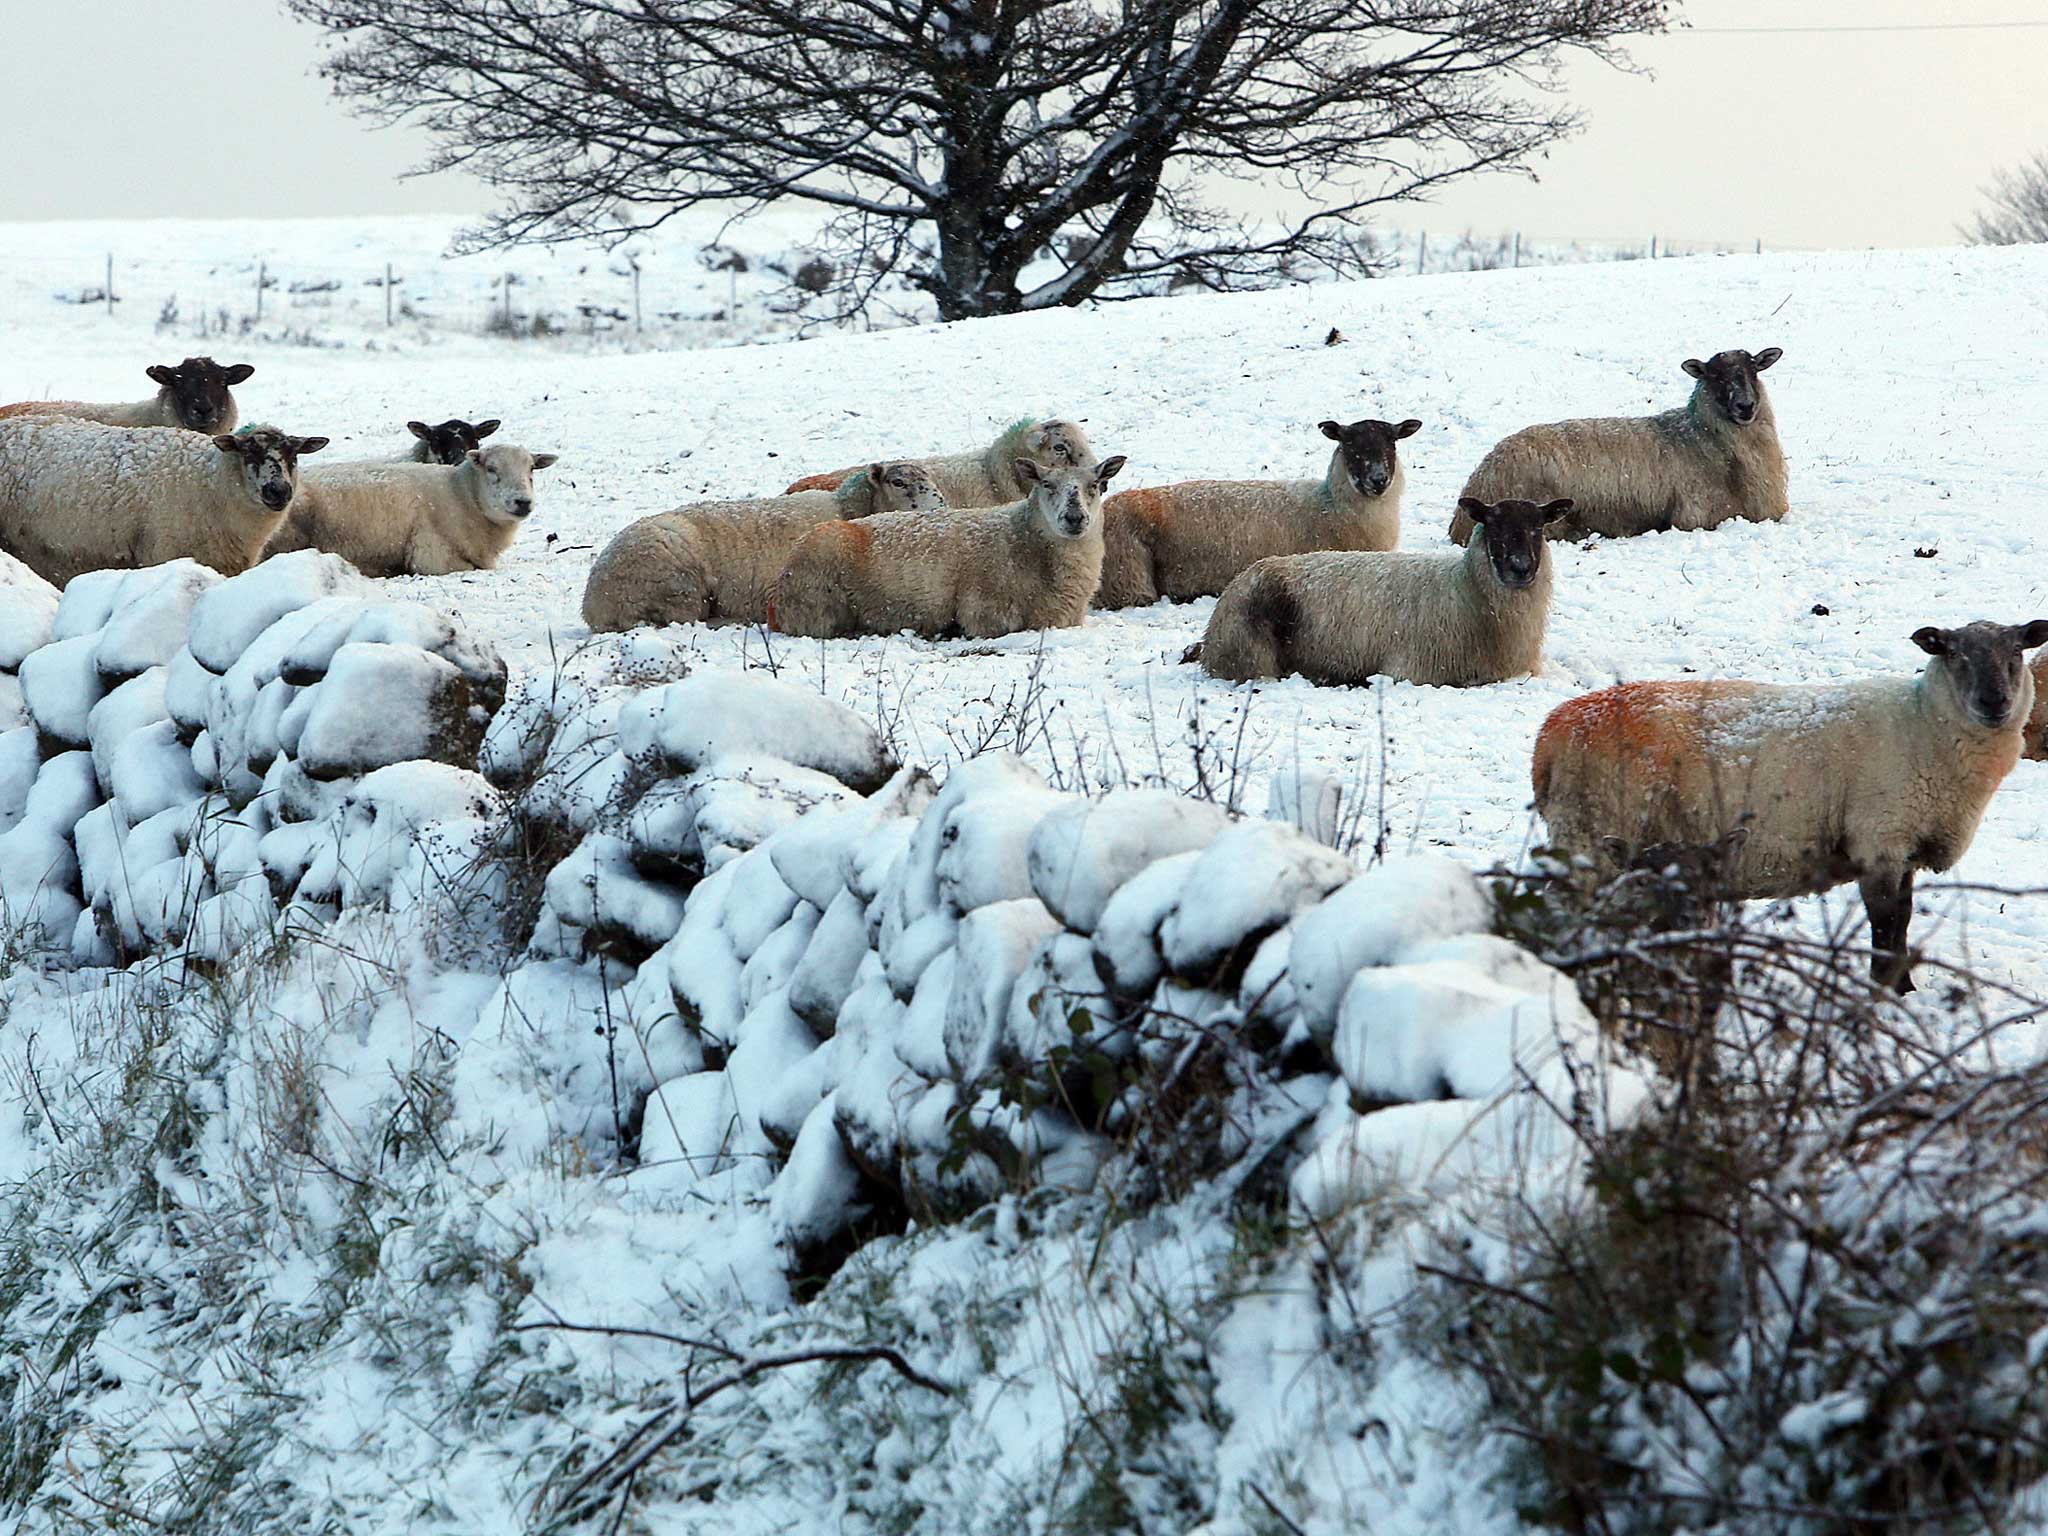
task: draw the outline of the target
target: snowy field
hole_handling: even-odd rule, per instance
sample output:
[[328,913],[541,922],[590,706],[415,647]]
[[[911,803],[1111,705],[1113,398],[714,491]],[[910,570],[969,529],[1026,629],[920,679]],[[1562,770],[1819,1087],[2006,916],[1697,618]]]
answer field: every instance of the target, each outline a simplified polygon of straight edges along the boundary
[[[1322,875],[1321,944],[1287,951],[1293,1009],[1367,978],[1354,1035],[1413,1032],[1413,1082],[1386,1092],[1380,1043],[1233,1099],[1227,1168],[1156,1204],[1084,1184],[1097,1137],[1041,1147],[1033,1184],[866,1239],[814,1296],[787,1262],[793,1211],[845,1219],[855,1187],[834,1115],[919,1079],[918,1113],[987,1078],[909,1057],[936,1010],[892,999],[883,971],[956,919],[870,892],[852,906],[868,1011],[848,1003],[824,1042],[796,1027],[789,935],[808,957],[857,868],[908,891],[941,861],[942,804],[850,842],[807,920],[761,847],[682,894],[624,869],[619,838],[595,831],[555,868],[529,948],[506,956],[366,899],[203,974],[170,958],[66,973],[8,960],[0,982],[0,1388],[22,1430],[0,1438],[0,1515],[34,1489],[37,1532],[81,1529],[110,1508],[128,1528],[425,1532],[610,1527],[574,1490],[710,1379],[706,1341],[753,1359],[822,1341],[899,1344],[945,1392],[868,1363],[774,1371],[704,1408],[616,1508],[627,1531],[984,1533],[993,1530],[1510,1536],[1523,1527],[1503,1439],[1483,1433],[1470,1382],[1431,1366],[1405,1329],[1424,1247],[1443,1238],[1486,1262],[1496,1235],[1465,1208],[1487,1170],[1568,1181],[1575,1148],[1506,1092],[1522,1006],[1578,1017],[1541,976],[1476,1047],[1455,1007],[1375,1002],[1367,950],[1404,927],[1477,967],[1492,909],[1451,862],[1364,875],[1286,829],[1247,820],[1172,872],[1192,928],[1258,907],[1281,882],[1206,876],[1279,839]],[[197,350],[256,365],[243,415],[334,440],[333,457],[398,452],[407,417],[503,417],[503,439],[562,456],[501,570],[385,584],[459,618],[531,677],[587,644],[578,601],[595,550],[633,518],[702,498],[773,492],[806,470],[981,443],[1023,413],[1076,415],[1131,483],[1322,472],[1321,418],[1411,416],[1405,547],[1437,548],[1464,475],[1496,437],[1536,419],[1657,410],[1684,398],[1680,360],[1734,346],[1786,349],[1768,378],[1792,472],[1788,522],[1562,548],[1544,672],[1497,688],[1224,686],[1179,661],[1211,603],[1093,616],[1082,630],[977,642],[812,642],[683,627],[618,640],[657,682],[681,659],[760,668],[849,706],[906,762],[929,765],[999,833],[1029,824],[1054,799],[1000,753],[1017,749],[1060,789],[1160,783],[1263,813],[1275,786],[1311,770],[1351,787],[1363,865],[1376,840],[1476,868],[1514,862],[1532,842],[1528,747],[1555,703],[1618,679],[1689,675],[1814,681],[1916,670],[1915,627],[2048,616],[2048,594],[2031,561],[2048,322],[2048,249],[1710,258],[1414,278],[697,350],[625,350],[422,326],[374,338],[360,314],[321,347],[258,328],[204,347],[139,315],[15,298],[0,307],[0,396],[139,397],[142,366]],[[1923,883],[1915,941],[2028,995],[2048,995],[2048,894],[2037,871],[2048,814],[2048,764],[2020,764],[1955,875]],[[636,968],[578,947],[576,860],[605,859],[658,949]],[[0,254],[75,257],[100,230],[0,231]],[[729,967],[737,1022],[678,1014]],[[1384,1155],[1385,1185],[1346,1187],[1345,1137]],[[362,232],[293,232],[315,265]],[[1853,893],[1795,906],[1807,926],[1848,917]],[[1223,998],[1187,990],[1188,1016],[1242,1022]],[[134,234],[176,257],[188,227]],[[1279,1232],[1260,1200],[1315,1218]],[[735,700],[731,678],[668,684]],[[737,706],[678,716],[747,725]],[[948,879],[979,874],[971,837]],[[1221,818],[1175,803],[1174,827]]]
[[[1019,414],[1054,410],[1083,418],[1100,451],[1131,456],[1120,487],[1190,478],[1317,475],[1326,460],[1318,419],[1417,415],[1426,426],[1406,445],[1405,547],[1437,547],[1464,476],[1494,439],[1535,419],[1658,410],[1684,399],[1680,360],[1732,346],[1786,348],[1768,379],[1791,469],[1793,514],[1786,523],[1562,549],[1544,675],[1494,688],[1222,686],[1177,660],[1206,622],[1208,602],[1092,617],[1085,630],[988,642],[765,642],[759,633],[674,629],[662,641],[689,655],[776,665],[873,714],[912,761],[939,762],[982,743],[1013,744],[1021,714],[1029,754],[1069,784],[1195,780],[1194,740],[1217,792],[1263,810],[1270,776],[1304,765],[1355,780],[1396,846],[1434,847],[1479,864],[1513,859],[1532,837],[1527,750],[1543,714],[1565,697],[1621,679],[1689,675],[1813,681],[1918,669],[1915,627],[2048,614],[2048,585],[2028,557],[2047,474],[2038,449],[2048,322],[2048,252],[2024,249],[1717,257],[1407,279],[1156,301],[959,326],[829,336],[793,344],[623,355],[577,355],[529,342],[441,336],[396,350],[223,344],[217,352],[257,363],[244,416],[334,438],[334,458],[398,450],[407,417],[502,416],[505,439],[563,456],[543,479],[541,508],[498,572],[400,582],[413,595],[452,605],[524,667],[580,644],[579,595],[594,551],[631,519],[698,499],[772,493],[798,474],[876,457],[975,446]],[[0,396],[140,397],[142,364],[186,351],[86,308],[17,309],[0,342]],[[2048,992],[2048,900],[1948,897],[1926,881],[1915,936],[2037,995]],[[2048,765],[2021,764],[1951,882],[2034,888],[2048,819]],[[82,251],[93,242],[72,225],[46,237]],[[24,253],[36,228],[18,225],[6,242]]]

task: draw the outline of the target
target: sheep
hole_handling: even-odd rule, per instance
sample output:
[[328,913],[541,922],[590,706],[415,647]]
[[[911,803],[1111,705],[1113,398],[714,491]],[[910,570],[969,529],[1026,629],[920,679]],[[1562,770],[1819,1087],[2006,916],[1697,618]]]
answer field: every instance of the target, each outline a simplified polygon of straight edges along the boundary
[[2048,652],[2036,657],[2030,665],[2034,683],[2034,705],[2024,734],[2023,755],[2028,760],[2048,760]]
[[799,541],[817,526],[887,513],[922,515],[946,506],[927,471],[912,462],[876,463],[849,477],[833,492],[816,491],[750,500],[701,503],[639,520],[616,535],[594,561],[581,605],[585,622],[593,632],[622,631],[642,624],[701,623],[767,623],[772,586]]
[[59,586],[88,569],[143,567],[186,556],[231,576],[254,564],[299,492],[298,459],[328,445],[326,437],[296,437],[266,426],[209,438],[179,429],[118,427],[61,417],[27,416],[0,421],[0,545]]
[[896,513],[814,529],[798,544],[775,586],[769,610],[771,627],[786,633],[824,637],[912,630],[920,635],[989,637],[1018,631],[1081,626],[1101,573],[1103,490],[1127,460],[1118,454],[1095,464],[1044,468],[1028,457],[1015,460],[1010,471],[1028,492],[1005,506],[920,515]]
[[[1528,427],[1500,441],[1490,450],[1464,486],[1463,496],[1489,502],[1504,497],[1571,497],[1578,507],[1571,521],[1552,530],[1551,537],[1577,537],[1590,532],[1617,538],[1661,530],[1703,530],[1737,518],[1758,522],[1781,521],[1788,511],[1786,467],[1771,402],[1759,376],[1783,355],[1773,346],[1755,354],[1738,349],[1720,352],[1706,362],[1688,358],[1681,367],[1698,381],[1686,406],[1650,417],[1579,419]],[[1467,543],[1471,524],[1459,515],[1449,529],[1455,543]]]
[[2035,694],[2023,652],[2048,642],[2048,619],[2022,625],[1977,622],[1957,629],[1921,628],[1911,640],[1932,658],[1918,675],[1816,685],[1778,685],[1728,680],[1629,683],[1579,697],[1554,709],[1539,730],[1531,763],[1535,799],[1557,851],[1578,862],[1583,876],[1649,847],[1725,845],[1717,898],[1774,899],[1824,891],[1856,879],[1872,929],[1872,981],[1913,991],[1908,935],[1915,873],[1950,869],[1966,852],[1992,793],[2017,761]]
[[[1012,470],[1016,461],[1027,460],[1044,469],[1092,466],[1097,459],[1085,432],[1077,422],[1057,418],[1023,418],[1011,424],[987,449],[916,460],[927,471],[949,508],[958,510],[1006,505],[1026,495],[1028,488]],[[846,469],[801,478],[786,488],[785,495],[814,490],[833,490],[858,469]]]
[[1511,498],[1491,505],[1467,499],[1459,506],[1484,532],[1463,553],[1329,552],[1265,558],[1232,580],[1214,607],[1203,640],[1185,655],[1216,677],[1237,680],[1298,674],[1320,683],[1356,683],[1379,674],[1428,685],[1472,686],[1534,673],[1539,668],[1554,574],[1543,532],[1573,510],[1569,498],[1541,504]]
[[157,395],[137,403],[95,404],[73,401],[26,401],[0,406],[0,417],[56,415],[123,428],[164,427],[211,435],[233,432],[239,422],[239,410],[229,388],[253,376],[252,364],[221,366],[209,357],[191,357],[176,365],[152,365],[145,375],[160,386]]
[[482,440],[497,431],[501,424],[499,419],[489,419],[472,424],[455,417],[432,426],[420,421],[407,421],[406,427],[415,440],[397,461],[450,465],[459,465],[469,451],[479,448]]
[[533,474],[557,463],[557,456],[508,445],[468,450],[458,465],[359,461],[308,474],[298,502],[265,551],[266,557],[312,547],[342,556],[368,576],[435,575],[494,568],[534,508]]
[[1395,444],[1419,431],[1422,422],[1412,419],[1395,424],[1377,420],[1320,423],[1320,432],[1338,443],[1322,479],[1295,481],[1196,481],[1124,491],[1104,504],[1105,555],[1102,582],[1093,606],[1114,609],[1216,594],[1258,558],[1323,550],[1391,551],[1398,543],[1400,505],[1406,479]]

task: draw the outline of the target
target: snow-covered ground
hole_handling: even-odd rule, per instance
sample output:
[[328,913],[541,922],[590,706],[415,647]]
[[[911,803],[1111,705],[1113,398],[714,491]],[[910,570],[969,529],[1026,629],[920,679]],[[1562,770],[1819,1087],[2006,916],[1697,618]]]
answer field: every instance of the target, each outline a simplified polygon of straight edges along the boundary
[[[656,1529],[977,1531],[1047,1520],[1046,1479],[1118,1473],[1131,1529],[1272,1532],[1247,1489],[1318,1530],[1514,1530],[1499,1442],[1475,1443],[1462,1389],[1404,1349],[1393,1317],[1414,1253],[1379,1250],[1369,1215],[1323,1250],[1275,1249],[1235,1202],[1261,1159],[1134,1221],[1026,1197],[868,1245],[808,1310],[772,1263],[777,1204],[832,1194],[792,1150],[767,1202],[748,1167],[716,1187],[674,1168],[614,1166],[619,1111],[600,1040],[635,992],[555,929],[507,980],[433,958],[404,917],[360,913],[199,986],[172,970],[46,976],[20,964],[0,983],[0,1203],[9,1217],[0,1299],[80,1341],[48,1346],[49,1377],[0,1376],[39,1435],[61,1424],[65,1510],[113,1495],[195,1524],[212,1475],[251,1511],[268,1495],[347,1530],[517,1529],[673,1389],[677,1343],[556,1334],[549,1323],[617,1320],[759,1353],[827,1338],[916,1340],[916,1361],[957,1388],[946,1402],[883,1369],[781,1373],[699,1415],[637,1515]],[[335,438],[335,455],[396,451],[408,416],[502,416],[505,439],[559,454],[534,519],[497,572],[385,584],[447,611],[533,676],[584,644],[577,603],[594,550],[630,519],[701,497],[771,492],[804,470],[980,442],[1026,411],[1080,416],[1101,450],[1131,456],[1123,484],[1320,471],[1323,417],[1421,417],[1408,451],[1407,546],[1437,547],[1463,476],[1495,437],[1535,419],[1661,408],[1683,397],[1679,360],[1732,346],[1786,348],[1769,378],[1793,475],[1787,523],[1561,549],[1547,667],[1528,681],[1472,690],[1220,685],[1178,661],[1210,603],[1092,617],[1083,630],[986,642],[802,642],[682,628],[630,642],[649,676],[670,656],[773,668],[870,719],[906,760],[945,769],[985,748],[1016,748],[1060,788],[1200,784],[1256,812],[1305,769],[1353,785],[1365,835],[1478,867],[1515,859],[1533,839],[1526,761],[1537,722],[1559,700],[1620,678],[1699,674],[1811,681],[1915,668],[1915,627],[2048,614],[2028,549],[2039,496],[2048,250],[1708,258],[1383,281],[699,351],[596,352],[423,329],[388,344],[312,348],[256,332],[211,351],[256,367],[244,416]],[[193,349],[119,314],[20,304],[0,312],[0,396],[138,397],[142,364]],[[2048,897],[1924,886],[1915,940],[2033,996],[2048,994]],[[2031,891],[2048,812],[2048,764],[2021,764],[1951,883]],[[1465,1137],[1455,1103],[1353,1116],[1341,1084],[1321,1113],[1415,1153]],[[51,1446],[30,1436],[0,1447],[0,1488],[38,1486]],[[711,1091],[741,1071],[647,1063],[610,1070]],[[683,1089],[664,1090],[678,1161],[725,1154],[691,1145]],[[1285,1112],[1266,1101],[1243,1134],[1254,1152]],[[1294,1197],[1316,1212],[1323,1175],[1302,1163]],[[1846,910],[1841,897],[1799,905],[1796,922]],[[1333,897],[1326,937],[1357,938]]]
[[[1198,477],[1316,474],[1327,457],[1314,423],[1328,416],[1421,417],[1425,429],[1407,443],[1406,547],[1438,547],[1462,478],[1494,439],[1536,419],[1660,409],[1685,397],[1679,361],[1730,346],[1786,348],[1768,377],[1791,467],[1793,514],[1786,523],[1561,549],[1545,673],[1527,682],[1474,690],[1217,685],[1177,659],[1204,626],[1208,602],[1093,617],[1084,630],[987,642],[764,643],[757,633],[674,630],[676,647],[712,658],[776,663],[885,719],[909,758],[936,763],[981,740],[1014,702],[1032,705],[1031,755],[1073,782],[1193,778],[1189,736],[1203,738],[1211,774],[1250,776],[1241,799],[1262,809],[1269,775],[1301,764],[1359,778],[1399,846],[1436,847],[1481,864],[1514,857],[1531,837],[1527,750],[1543,714],[1564,697],[1623,678],[1695,675],[1803,681],[1908,671],[1923,659],[1906,638],[1917,626],[2048,613],[2048,587],[2029,555],[2044,487],[2038,421],[2048,401],[2048,250],[2018,249],[1693,258],[1329,285],[1234,297],[1190,297],[988,322],[825,337],[790,345],[594,356],[468,336],[373,354],[257,344],[215,350],[257,362],[244,416],[334,438],[335,457],[398,449],[407,417],[502,416],[505,438],[563,458],[543,479],[541,509],[496,573],[401,582],[407,593],[452,606],[524,667],[579,643],[578,596],[595,549],[631,519],[697,499],[773,492],[798,474],[879,456],[972,446],[1031,410],[1080,416],[1101,450],[1131,456],[1120,486]],[[0,396],[139,397],[157,348],[124,324],[61,308],[0,333]],[[2048,904],[1984,896],[1915,933],[2034,992],[2048,992]],[[1997,798],[1956,881],[2030,889],[2048,824],[2048,768],[2024,763]],[[1923,913],[1955,905],[1928,888]]]

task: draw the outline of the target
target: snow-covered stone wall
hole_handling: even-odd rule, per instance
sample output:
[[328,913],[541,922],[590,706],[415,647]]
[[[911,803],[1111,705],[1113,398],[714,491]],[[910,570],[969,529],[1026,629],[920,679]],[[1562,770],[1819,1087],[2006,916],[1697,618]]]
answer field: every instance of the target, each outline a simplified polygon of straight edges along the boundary
[[477,747],[506,690],[505,664],[454,622],[416,603],[385,598],[343,561],[309,551],[275,560],[229,580],[192,562],[82,575],[56,596],[16,566],[0,567],[0,868],[0,908],[16,941],[52,957],[92,965],[164,950],[217,962],[254,937],[268,937],[287,907],[328,918],[345,902],[385,897],[390,878],[382,866],[420,824],[491,810],[499,796],[473,769]]
[[[1558,1057],[1598,1058],[1597,1029],[1565,979],[1492,931],[1493,903],[1469,870],[1434,856],[1363,867],[1327,844],[1324,807],[1288,803],[1289,819],[1244,818],[1161,789],[1125,788],[1095,800],[1057,791],[1019,758],[987,755],[934,777],[896,763],[866,720],[802,687],[752,672],[643,673],[630,637],[510,684],[503,662],[449,617],[378,592],[341,561],[306,551],[227,580],[190,563],[80,577],[59,599],[16,567],[0,568],[11,601],[0,632],[0,873],[9,925],[27,943],[77,964],[106,964],[154,952],[218,963],[240,946],[367,905],[419,912],[431,932],[466,898],[519,927],[497,937],[504,998],[567,995],[547,981],[564,969],[595,975],[615,1148],[651,1192],[757,1204],[793,1271],[873,1222],[961,1214],[1016,1184],[1085,1186],[1122,1130],[1146,1123],[1160,1096],[1201,1091],[1186,1066],[1220,1041],[1291,1095],[1308,1130],[1291,1188],[1303,1210],[1326,1215],[1391,1175],[1422,1185],[1476,1157],[1570,1149],[1552,1106],[1573,1098]],[[1610,1114],[1641,1091],[1626,1072],[1609,1074]],[[513,899],[520,878],[540,879],[537,903]]]

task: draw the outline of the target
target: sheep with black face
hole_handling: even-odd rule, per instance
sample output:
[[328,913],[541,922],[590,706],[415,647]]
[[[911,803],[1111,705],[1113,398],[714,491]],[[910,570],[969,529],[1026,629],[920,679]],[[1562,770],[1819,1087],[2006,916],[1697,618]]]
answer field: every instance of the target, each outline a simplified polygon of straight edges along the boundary
[[[1766,523],[1782,520],[1788,511],[1787,471],[1771,401],[1759,375],[1782,357],[1781,348],[1771,347],[1755,353],[1733,349],[1681,364],[1696,383],[1687,405],[1649,417],[1575,419],[1524,428],[1495,444],[1469,479],[1462,495],[1485,502],[1505,497],[1544,499],[1569,496],[1576,504],[1572,518],[1553,529],[1551,537],[1576,537],[1590,532],[1616,538],[1663,530],[1704,530],[1734,519]],[[1461,512],[1451,523],[1450,536],[1461,545],[1469,539],[1472,525]]]
[[239,422],[239,410],[230,389],[253,375],[252,364],[220,365],[209,357],[191,357],[176,365],[153,365],[145,370],[146,376],[159,386],[157,394],[143,401],[107,404],[68,400],[28,401],[0,406],[0,418],[51,414],[123,428],[164,427],[212,435],[234,431]]
[[1872,928],[1872,978],[1912,991],[1908,936],[1916,871],[1947,871],[1966,853],[1989,799],[2019,758],[2036,688],[2024,652],[2048,643],[2048,619],[2016,625],[1985,622],[1915,631],[1911,640],[1931,658],[1918,675],[1816,685],[1778,685],[1730,680],[1632,682],[1573,699],[1550,713],[1537,736],[1531,768],[1536,801],[1554,845],[1594,880],[1625,866],[1639,849],[1723,846],[1717,897],[1771,899],[1817,893],[1857,880]]
[[1322,478],[1293,481],[1193,481],[1121,492],[1106,501],[1104,575],[1093,605],[1107,609],[1151,604],[1163,597],[1179,600],[1220,593],[1234,577],[1258,559],[1323,550],[1385,551],[1397,546],[1405,478],[1397,444],[1420,430],[1421,421],[1364,419],[1345,424],[1330,420],[1319,423],[1320,433],[1337,444]]
[[1299,674],[1316,683],[1353,684],[1379,674],[1430,685],[1473,686],[1530,674],[1539,668],[1554,576],[1545,531],[1573,511],[1569,498],[1541,504],[1513,499],[1490,504],[1464,498],[1459,508],[1482,533],[1462,553],[1326,552],[1263,559],[1232,581],[1217,602],[1203,639],[1184,659],[1198,660],[1211,675],[1237,680]]
[[405,423],[415,442],[398,458],[402,461],[448,465],[459,465],[469,452],[479,448],[483,440],[498,430],[502,423],[496,418],[473,423],[457,418],[451,418],[435,425],[416,420]]
[[177,429],[117,427],[60,417],[26,416],[0,421],[0,545],[59,586],[84,570],[147,566],[186,556],[232,576],[254,563],[300,493],[298,458],[327,446],[325,437],[299,437],[261,426],[210,438]]

